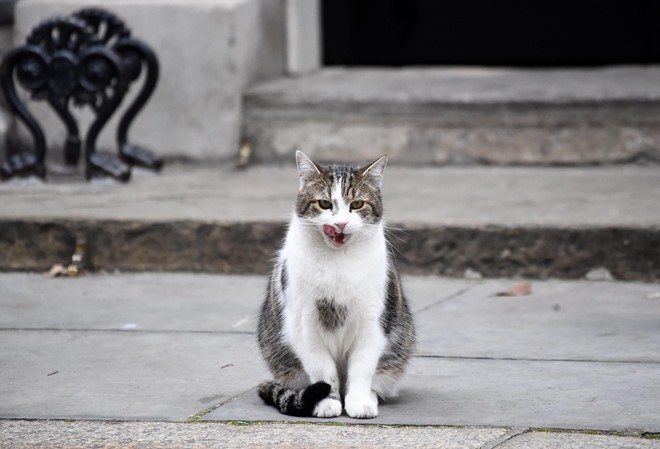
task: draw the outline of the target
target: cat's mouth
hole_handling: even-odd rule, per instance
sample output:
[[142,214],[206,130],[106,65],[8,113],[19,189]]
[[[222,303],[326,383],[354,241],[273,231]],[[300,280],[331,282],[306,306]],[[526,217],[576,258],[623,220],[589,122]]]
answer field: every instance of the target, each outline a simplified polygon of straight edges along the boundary
[[334,226],[329,225],[325,224],[327,225],[323,225],[323,231],[324,233],[336,247],[340,247],[344,245],[348,239],[349,235],[342,232],[338,232]]

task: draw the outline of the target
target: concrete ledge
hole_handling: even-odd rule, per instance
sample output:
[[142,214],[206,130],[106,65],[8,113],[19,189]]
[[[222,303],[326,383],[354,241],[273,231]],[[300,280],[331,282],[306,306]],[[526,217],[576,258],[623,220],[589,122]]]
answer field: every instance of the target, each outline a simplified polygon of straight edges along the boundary
[[660,90],[656,81],[660,71],[659,67],[621,67],[617,68],[585,70],[442,69],[327,69],[307,77],[276,80],[255,87],[246,92],[243,134],[253,142],[255,157],[263,161],[287,161],[292,150],[298,148],[317,158],[327,160],[362,160],[374,154],[388,153],[393,160],[413,164],[437,164],[582,165],[636,161],[660,161]]
[[194,221],[178,221],[156,222],[102,220],[7,220],[0,223],[0,270],[46,271],[53,263],[69,263],[77,239],[85,238],[86,243],[86,265],[90,270],[161,271],[187,271],[217,273],[264,273],[268,271],[273,253],[280,244],[284,223],[214,223]]
[[[131,128],[131,140],[152,149],[160,156],[223,160],[234,159],[238,150],[241,114],[241,95],[244,87],[252,82],[283,74],[285,67],[284,47],[283,6],[280,0],[185,0],[159,1],[115,0],[100,3],[92,0],[22,0],[17,4],[14,43],[21,46],[30,30],[44,19],[57,15],[68,14],[83,7],[100,6],[116,14],[125,21],[135,37],[145,41],[157,54],[160,64],[160,79],[154,94]],[[65,136],[64,127],[45,103],[30,103],[46,131],[49,149],[61,148]],[[119,110],[105,128],[98,143],[99,148],[114,151],[116,126],[123,110]],[[93,117],[91,111],[80,110],[81,130],[87,129]],[[60,151],[51,151],[47,154],[52,161],[62,162]],[[139,79],[130,93],[138,93]],[[130,95],[122,102],[122,108],[130,103]]]
[[[0,220],[0,270],[47,271],[53,263],[68,263],[75,248],[76,239],[84,238],[87,243],[86,268],[96,271],[192,271],[197,272],[266,274],[271,267],[270,262],[284,235],[285,222],[220,223],[193,221],[173,221],[159,222],[100,220]],[[456,227],[439,225],[413,229],[397,223],[408,230],[393,240],[398,261],[402,272],[416,274],[436,274],[457,277],[470,276],[581,279],[594,269],[605,266],[615,280],[660,282],[660,228],[645,229],[625,228],[594,228],[572,229],[514,227]]]

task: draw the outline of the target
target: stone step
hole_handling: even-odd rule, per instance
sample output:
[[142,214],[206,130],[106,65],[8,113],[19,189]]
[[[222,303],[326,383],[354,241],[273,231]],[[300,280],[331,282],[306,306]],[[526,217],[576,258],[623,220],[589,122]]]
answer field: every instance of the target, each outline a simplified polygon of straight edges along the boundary
[[[660,275],[660,179],[657,168],[638,166],[583,168],[479,167],[412,168],[395,162],[386,171],[383,194],[391,238],[401,268],[408,273],[476,277],[581,278],[587,275],[625,280],[659,281]],[[129,184],[106,181],[83,182],[79,177],[52,176],[47,183],[22,179],[0,184],[0,270],[47,270],[53,263],[68,263],[78,240],[86,241],[85,263],[90,270],[165,271],[193,271],[217,273],[267,273],[274,251],[279,247],[299,185],[294,166],[254,166],[241,171],[222,166],[169,165],[160,175],[137,171]]]
[[325,69],[307,76],[279,79],[254,86],[246,92],[244,99],[243,135],[252,145],[255,159],[270,162],[288,160],[292,148],[302,149],[312,156],[327,160],[365,160],[380,154],[389,154],[393,160],[414,164],[585,165],[660,160],[660,66],[627,66],[610,68],[537,70],[482,68]]

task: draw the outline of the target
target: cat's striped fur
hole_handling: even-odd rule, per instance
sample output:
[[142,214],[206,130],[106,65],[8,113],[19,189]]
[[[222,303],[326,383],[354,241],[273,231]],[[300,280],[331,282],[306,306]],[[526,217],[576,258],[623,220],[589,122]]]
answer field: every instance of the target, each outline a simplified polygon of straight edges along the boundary
[[298,151],[296,155],[299,170],[300,187],[285,241],[273,268],[266,297],[261,309],[258,327],[258,339],[261,352],[274,377],[260,386],[259,393],[265,402],[287,414],[326,417],[338,416],[344,408],[349,416],[363,419],[377,416],[378,397],[384,398],[394,394],[396,384],[404,372],[415,346],[415,327],[384,232],[383,209],[380,188],[387,157],[361,168],[344,165],[320,166]]

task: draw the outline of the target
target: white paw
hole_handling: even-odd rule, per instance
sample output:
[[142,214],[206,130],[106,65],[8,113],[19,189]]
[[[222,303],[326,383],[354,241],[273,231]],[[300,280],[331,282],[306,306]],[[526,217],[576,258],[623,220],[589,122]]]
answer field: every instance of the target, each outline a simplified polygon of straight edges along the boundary
[[378,415],[378,405],[377,400],[370,399],[368,400],[359,400],[346,403],[346,411],[349,416],[353,418],[365,419],[377,417]]
[[330,418],[340,416],[342,412],[342,403],[338,400],[329,398],[325,398],[318,403],[315,407],[313,411],[313,416],[321,418]]

